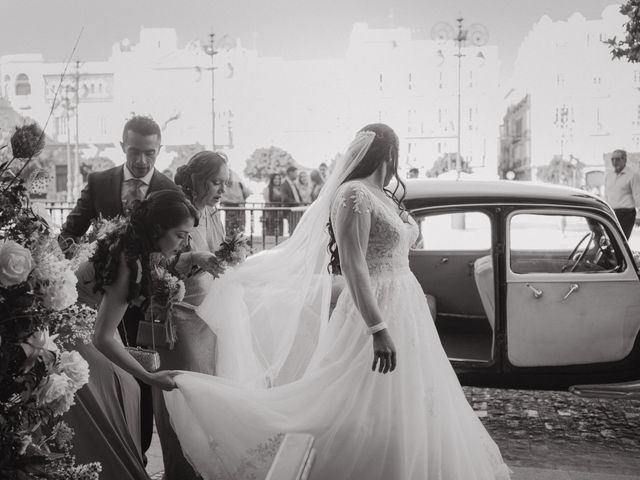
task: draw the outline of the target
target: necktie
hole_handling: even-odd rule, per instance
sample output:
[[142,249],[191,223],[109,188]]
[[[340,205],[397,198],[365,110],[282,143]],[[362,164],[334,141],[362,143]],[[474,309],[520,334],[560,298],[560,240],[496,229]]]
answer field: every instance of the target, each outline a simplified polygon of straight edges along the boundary
[[143,196],[141,188],[144,184],[142,180],[135,178],[133,178],[126,181],[125,184],[126,190],[123,196],[123,209],[126,214],[129,214],[132,206],[132,203],[136,200],[143,200]]

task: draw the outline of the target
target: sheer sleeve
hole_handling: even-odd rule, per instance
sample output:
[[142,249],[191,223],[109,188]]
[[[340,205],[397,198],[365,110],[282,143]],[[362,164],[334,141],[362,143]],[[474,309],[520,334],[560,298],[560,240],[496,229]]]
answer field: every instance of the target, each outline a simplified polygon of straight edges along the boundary
[[332,208],[331,219],[339,255],[341,269],[351,295],[367,326],[371,326],[383,321],[371,284],[366,258],[372,221],[373,205],[371,195],[363,185],[353,182],[344,185],[338,192]]

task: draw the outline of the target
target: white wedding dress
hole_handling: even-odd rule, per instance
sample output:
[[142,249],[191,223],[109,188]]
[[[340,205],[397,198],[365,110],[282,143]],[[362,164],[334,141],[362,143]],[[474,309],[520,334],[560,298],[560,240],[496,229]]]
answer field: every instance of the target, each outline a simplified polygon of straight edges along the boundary
[[[464,480],[509,478],[509,470],[502,460],[499,450],[468,403],[442,347],[421,287],[409,268],[408,252],[419,231],[411,218],[404,222],[392,200],[376,195],[364,182],[355,180],[338,187],[331,208],[332,223],[338,240],[359,242],[358,234],[369,236],[365,256],[375,296],[397,350],[398,367],[393,373],[381,374],[371,370],[373,358],[372,339],[348,289],[343,290],[323,334],[301,378],[274,388],[250,387],[227,379],[192,373],[179,374],[176,378],[178,389],[165,393],[168,410],[186,456],[204,479],[264,479],[283,433],[304,432],[315,436],[317,455],[309,477],[313,480]],[[346,270],[353,259],[341,258],[342,269]],[[340,238],[346,231],[352,238]]]

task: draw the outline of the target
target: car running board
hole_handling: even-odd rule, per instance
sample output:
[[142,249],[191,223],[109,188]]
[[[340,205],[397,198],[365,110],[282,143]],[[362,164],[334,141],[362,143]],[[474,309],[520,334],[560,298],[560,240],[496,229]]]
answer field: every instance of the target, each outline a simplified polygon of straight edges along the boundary
[[623,399],[640,399],[640,380],[633,380],[635,381],[617,383],[603,384],[577,385],[569,387],[569,391],[575,395],[587,398],[600,398]]

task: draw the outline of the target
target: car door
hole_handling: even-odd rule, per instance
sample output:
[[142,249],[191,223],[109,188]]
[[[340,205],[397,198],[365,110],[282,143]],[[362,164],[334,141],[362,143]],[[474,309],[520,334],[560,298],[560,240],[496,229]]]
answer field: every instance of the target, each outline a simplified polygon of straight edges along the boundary
[[513,210],[507,217],[506,279],[507,285],[506,311],[507,317],[507,359],[515,367],[553,367],[614,362],[624,359],[631,351],[640,327],[640,283],[621,236],[611,221],[592,213],[573,210],[548,209],[528,210]]
[[420,231],[420,235],[409,256],[410,266],[428,298],[433,302],[432,314],[442,343],[451,361],[472,362],[490,362],[493,358],[495,316],[494,301],[495,297],[492,254],[492,212],[470,207],[466,210],[455,209],[437,209],[415,214]]

